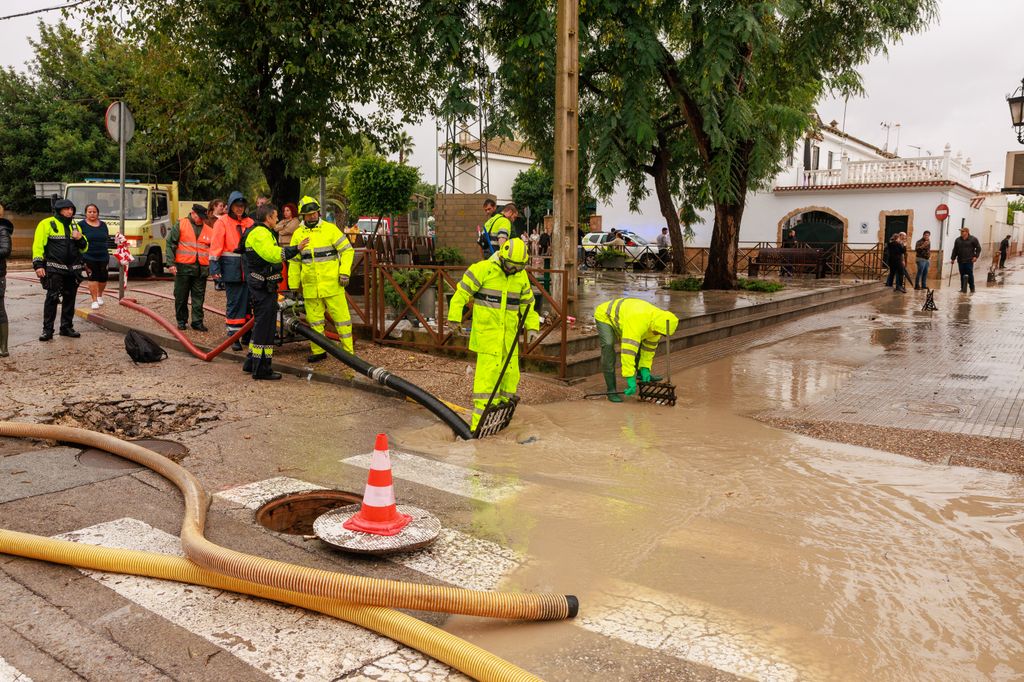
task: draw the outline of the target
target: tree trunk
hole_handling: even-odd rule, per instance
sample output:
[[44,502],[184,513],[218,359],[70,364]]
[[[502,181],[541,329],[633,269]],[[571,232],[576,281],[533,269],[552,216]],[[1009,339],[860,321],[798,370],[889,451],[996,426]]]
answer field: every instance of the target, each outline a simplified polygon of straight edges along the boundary
[[273,158],[261,167],[269,187],[272,201],[280,209],[285,203],[297,202],[300,197],[301,179],[288,173],[285,162],[280,159]]
[[738,285],[736,266],[739,231],[745,202],[735,203],[715,203],[714,228],[709,251],[709,259],[703,282],[702,289],[736,289]]
[[656,194],[661,212],[667,223],[672,249],[672,273],[682,275],[685,271],[685,243],[680,224],[679,215],[675,207],[669,185],[668,168],[668,152],[662,147],[655,150],[654,161],[651,167],[651,174],[654,178]]

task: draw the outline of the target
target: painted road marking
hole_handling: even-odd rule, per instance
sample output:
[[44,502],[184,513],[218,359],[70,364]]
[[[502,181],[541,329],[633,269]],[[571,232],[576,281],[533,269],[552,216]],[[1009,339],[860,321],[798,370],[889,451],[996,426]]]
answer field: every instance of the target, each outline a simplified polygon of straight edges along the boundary
[[[496,503],[516,494],[524,488],[523,484],[514,482],[508,477],[498,476],[477,471],[467,468],[391,449],[393,475],[398,478],[430,487],[459,496],[490,503]],[[341,459],[341,462],[369,470],[372,453]]]
[[623,582],[616,582],[593,604],[589,604],[577,621],[580,626],[591,631],[723,671],[765,682],[788,682],[800,679],[800,675],[776,653],[770,652],[760,640],[742,632],[763,629],[765,624],[743,623],[709,611],[708,605],[692,603],[682,597]]
[[[616,583],[593,603],[585,603],[576,624],[590,631],[631,644],[658,651],[669,656],[758,680],[787,681],[798,679],[796,672],[756,638],[741,632],[763,630],[763,624],[743,626],[734,618],[711,612],[707,604],[694,604],[682,597],[627,583]],[[425,550],[386,558],[457,586],[475,589],[497,589],[508,575],[527,562],[529,558],[499,545],[449,529],[443,529],[437,541]],[[216,493],[226,499],[240,500],[244,497],[254,510],[280,494],[283,484],[297,490],[311,489],[312,484],[300,480],[275,478]],[[465,480],[467,474],[445,480]]]
[[[525,563],[523,556],[498,544],[445,528],[433,544],[418,552],[398,554],[386,557],[392,561],[457,586],[482,590],[492,590],[498,588],[504,577]],[[215,496],[256,510],[271,500],[288,493],[319,489],[315,484],[291,478],[277,477],[217,492]]]
[[32,678],[18,670],[9,664],[2,658],[0,658],[0,682],[32,682]]
[[[129,600],[214,644],[275,679],[326,682],[357,673],[371,679],[417,679],[424,670],[437,668],[439,679],[463,680],[468,679],[419,653],[362,628],[324,615],[268,601],[214,589],[148,578],[79,569],[85,574]],[[182,556],[179,538],[131,518],[124,518],[54,537],[90,544],[147,551]]]
[[215,496],[249,509],[256,510],[271,500],[286,495],[304,491],[324,489],[325,487],[297,479],[286,477],[276,477],[253,483],[239,486],[217,492]]

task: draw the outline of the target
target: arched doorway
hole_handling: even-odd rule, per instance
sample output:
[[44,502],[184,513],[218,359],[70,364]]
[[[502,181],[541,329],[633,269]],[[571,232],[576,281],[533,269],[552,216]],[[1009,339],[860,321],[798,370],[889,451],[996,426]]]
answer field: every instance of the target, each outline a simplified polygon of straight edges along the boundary
[[791,230],[796,231],[796,239],[800,244],[825,250],[826,256],[825,276],[837,276],[841,274],[843,262],[842,251],[846,230],[846,220],[834,213],[816,208],[811,208],[792,213],[782,221],[780,233],[784,234]]

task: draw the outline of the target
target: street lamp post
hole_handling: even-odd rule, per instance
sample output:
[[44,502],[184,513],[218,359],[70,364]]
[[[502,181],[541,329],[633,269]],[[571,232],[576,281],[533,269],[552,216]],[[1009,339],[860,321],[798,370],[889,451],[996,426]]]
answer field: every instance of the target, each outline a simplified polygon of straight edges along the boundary
[[1017,138],[1020,143],[1024,145],[1024,79],[1022,79],[1021,86],[1011,95],[1006,97],[1010,109],[1012,124],[1017,133]]

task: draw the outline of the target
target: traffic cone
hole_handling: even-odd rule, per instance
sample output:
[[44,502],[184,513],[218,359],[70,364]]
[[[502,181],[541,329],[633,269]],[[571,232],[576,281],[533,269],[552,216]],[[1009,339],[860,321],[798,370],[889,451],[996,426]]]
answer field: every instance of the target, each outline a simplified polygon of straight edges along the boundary
[[394,493],[389,448],[386,434],[377,434],[375,448],[360,510],[353,516],[342,524],[345,529],[366,533],[387,536],[396,535],[412,521],[412,517],[398,512]]

